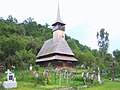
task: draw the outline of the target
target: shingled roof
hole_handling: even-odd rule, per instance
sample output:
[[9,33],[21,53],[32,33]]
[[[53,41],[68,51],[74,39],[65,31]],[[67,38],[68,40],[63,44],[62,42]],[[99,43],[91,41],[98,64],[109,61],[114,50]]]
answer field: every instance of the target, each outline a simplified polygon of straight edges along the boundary
[[54,42],[53,38],[51,39],[50,39],[46,41],[45,42],[43,45],[43,46],[40,51],[36,57],[37,58],[44,56],[45,56],[58,53],[58,54],[62,54],[71,56],[75,56],[74,55],[71,50],[66,41],[64,41],[66,40],[62,38],[55,42]]

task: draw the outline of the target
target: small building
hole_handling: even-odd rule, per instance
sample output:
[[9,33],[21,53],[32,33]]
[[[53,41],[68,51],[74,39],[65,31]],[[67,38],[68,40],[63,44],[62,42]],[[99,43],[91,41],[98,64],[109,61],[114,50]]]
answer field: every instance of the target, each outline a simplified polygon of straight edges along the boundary
[[44,67],[48,66],[49,63],[55,68],[67,67],[72,68],[74,67],[73,63],[78,61],[75,57],[75,56],[71,50],[65,39],[65,23],[63,23],[63,21],[61,19],[60,15],[59,4],[58,6],[57,19],[55,23],[51,25],[53,26],[53,29],[52,30],[53,34],[53,38],[46,41],[44,43],[41,49],[37,55],[36,58],[37,58],[36,61],[37,64],[40,64],[40,66],[44,66]]

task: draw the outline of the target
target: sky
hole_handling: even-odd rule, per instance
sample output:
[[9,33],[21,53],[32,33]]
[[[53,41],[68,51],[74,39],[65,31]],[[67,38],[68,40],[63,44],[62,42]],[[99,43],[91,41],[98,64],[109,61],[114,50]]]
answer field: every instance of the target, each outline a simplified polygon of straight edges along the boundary
[[[60,12],[62,21],[65,23],[66,23],[66,29],[65,33],[69,36],[75,39],[79,40],[80,43],[84,45],[86,45],[92,49],[98,49],[97,41],[96,37],[96,33],[100,31],[100,29],[104,28],[109,34],[109,53],[112,53],[114,50],[119,49],[120,51],[120,0],[59,0]],[[5,19],[7,19],[8,15],[11,15],[16,18],[20,22],[22,22],[29,17],[35,18],[34,19],[34,20],[43,25],[47,22],[50,26],[51,25],[56,21],[57,14],[58,0],[0,0],[0,17],[2,17]]]

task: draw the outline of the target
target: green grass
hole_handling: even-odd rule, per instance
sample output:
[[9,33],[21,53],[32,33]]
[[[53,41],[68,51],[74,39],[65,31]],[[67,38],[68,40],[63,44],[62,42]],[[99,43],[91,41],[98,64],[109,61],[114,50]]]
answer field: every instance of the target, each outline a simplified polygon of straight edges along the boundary
[[[56,88],[65,88],[66,86],[53,85],[49,85],[41,86],[39,83],[36,87],[34,83],[23,82],[19,82],[16,84],[18,84],[17,88],[9,89],[6,90],[52,90]],[[96,85],[88,88],[84,88],[81,90],[120,90],[120,82],[106,81],[106,82],[100,85]]]
[[17,88],[7,89],[8,90],[53,90],[55,88],[64,88],[65,86],[51,85],[47,85],[43,86],[42,84],[42,86],[39,84],[35,85],[34,83],[22,82],[18,82],[17,85],[18,85]]
[[104,84],[94,86],[87,88],[81,89],[84,90],[120,90],[120,82],[111,81],[107,81],[103,83]]

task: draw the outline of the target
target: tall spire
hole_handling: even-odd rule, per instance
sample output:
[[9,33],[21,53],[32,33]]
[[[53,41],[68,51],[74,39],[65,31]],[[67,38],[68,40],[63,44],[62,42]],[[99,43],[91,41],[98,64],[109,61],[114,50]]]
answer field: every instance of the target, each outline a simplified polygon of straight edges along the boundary
[[56,22],[58,22],[63,23],[60,16],[60,12],[59,5],[59,0],[58,2],[58,6],[57,17]]
[[57,23],[61,23],[61,24],[65,25],[61,19],[60,14],[59,4],[59,0],[58,1],[58,6],[57,17],[56,21],[52,26],[56,25]]

